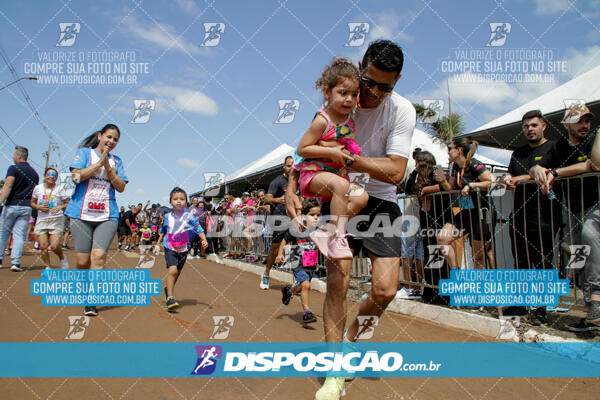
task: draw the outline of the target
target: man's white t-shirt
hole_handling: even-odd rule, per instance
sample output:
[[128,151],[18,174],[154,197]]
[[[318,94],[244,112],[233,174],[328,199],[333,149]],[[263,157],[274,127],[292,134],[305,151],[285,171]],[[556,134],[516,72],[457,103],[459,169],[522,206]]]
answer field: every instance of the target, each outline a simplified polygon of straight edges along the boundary
[[[411,143],[416,121],[416,112],[411,102],[393,91],[377,108],[358,108],[355,114],[356,140],[361,148],[361,156],[384,158],[388,155],[395,155],[409,158]],[[365,187],[369,196],[397,203],[396,185],[380,181],[371,177]]]

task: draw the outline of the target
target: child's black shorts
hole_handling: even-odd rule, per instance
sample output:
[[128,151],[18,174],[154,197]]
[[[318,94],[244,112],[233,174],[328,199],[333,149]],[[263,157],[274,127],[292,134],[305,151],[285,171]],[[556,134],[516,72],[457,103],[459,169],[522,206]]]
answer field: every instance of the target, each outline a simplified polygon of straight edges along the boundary
[[165,247],[165,257],[167,269],[170,266],[176,266],[179,271],[182,270],[185,263],[187,257],[188,251],[178,253]]

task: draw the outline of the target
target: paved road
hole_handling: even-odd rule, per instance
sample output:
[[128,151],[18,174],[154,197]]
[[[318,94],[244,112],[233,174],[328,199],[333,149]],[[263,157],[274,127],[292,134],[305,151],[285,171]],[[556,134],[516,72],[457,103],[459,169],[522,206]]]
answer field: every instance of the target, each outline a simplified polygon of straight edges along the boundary
[[[129,307],[99,308],[100,316],[92,318],[82,342],[207,342],[212,334],[212,315],[232,315],[236,319],[227,342],[268,342],[321,341],[323,332],[321,315],[324,294],[311,292],[311,306],[319,318],[318,322],[307,327],[302,327],[300,301],[294,298],[288,307],[281,305],[280,282],[273,282],[269,291],[258,290],[259,277],[230,267],[201,260],[189,260],[176,287],[176,297],[182,306],[175,315],[164,311],[164,297],[156,296],[149,307]],[[1,378],[0,383],[0,399],[193,399],[312,399],[321,379],[287,378],[226,378]],[[360,399],[386,400],[401,399],[487,399],[592,399],[600,392],[600,379],[543,378],[460,378],[359,378],[348,385],[345,400]],[[0,340],[4,342],[67,342],[68,316],[81,314],[81,307],[43,307],[39,298],[29,295],[29,280],[40,277],[42,263],[37,254],[27,250],[22,263],[28,270],[20,274],[9,271],[9,258],[5,256],[4,267],[0,272]],[[388,313],[381,320],[372,340],[390,342],[435,342],[492,341],[492,338],[410,317]],[[132,255],[111,251],[107,268],[133,268],[139,258]],[[158,279],[165,276],[164,259],[161,255],[152,269],[152,277]],[[77,360],[64,360],[65,363],[94,362],[83,355]],[[350,302],[348,308],[350,315],[356,314],[357,304]],[[494,360],[482,360],[482,369]],[[74,254],[71,250],[67,255],[74,264]],[[135,364],[135,360],[115,360],[115,364],[128,361]]]

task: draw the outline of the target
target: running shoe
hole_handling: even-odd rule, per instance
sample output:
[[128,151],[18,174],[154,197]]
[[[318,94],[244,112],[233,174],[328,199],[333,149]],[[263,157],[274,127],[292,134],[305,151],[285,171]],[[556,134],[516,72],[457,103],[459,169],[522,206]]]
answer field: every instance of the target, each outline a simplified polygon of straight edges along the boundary
[[269,285],[270,277],[267,275],[264,274],[264,272],[261,276],[261,281],[260,286],[259,284],[260,289],[267,290],[269,289]]
[[352,259],[353,255],[348,244],[347,237],[337,234],[331,236],[328,240],[328,257],[335,260],[342,259]]
[[121,251],[122,245],[121,243],[118,243],[118,251]]
[[61,248],[64,250],[69,250],[71,249],[67,246],[69,245],[61,245]]
[[328,245],[330,234],[326,229],[322,228],[315,230],[309,234],[310,239],[313,241],[321,253],[326,257],[328,257],[329,251]]
[[309,310],[303,313],[302,322],[305,323],[312,323],[317,321],[317,320],[316,316],[312,313],[313,312]]
[[596,301],[592,301],[586,318],[586,322],[589,324],[592,324],[600,327],[600,302]]
[[282,303],[287,306],[289,303],[293,295],[291,291],[290,286],[286,286],[281,289],[282,293]]
[[178,302],[173,298],[172,297],[167,300],[166,305],[167,310],[171,310],[176,308],[180,306]]
[[24,269],[19,265],[15,264],[11,266],[11,271],[16,272],[22,272]]
[[339,400],[341,396],[345,395],[344,382],[344,377],[329,377],[325,379],[322,387],[316,392],[315,396],[315,400]]
[[85,306],[84,309],[84,314],[87,316],[97,316],[98,314],[98,310],[97,312],[96,306]]
[[131,246],[125,246],[125,250],[124,248],[125,251],[129,251],[130,247]]

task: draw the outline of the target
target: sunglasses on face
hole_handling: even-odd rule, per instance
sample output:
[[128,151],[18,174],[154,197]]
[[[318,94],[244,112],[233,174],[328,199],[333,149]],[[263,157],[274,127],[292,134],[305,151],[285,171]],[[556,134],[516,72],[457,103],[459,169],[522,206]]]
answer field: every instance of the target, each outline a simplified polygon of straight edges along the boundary
[[54,172],[49,172],[45,175],[49,178],[57,178],[57,174]]
[[380,83],[373,80],[365,77],[361,74],[360,81],[360,83],[367,87],[371,89],[376,86],[382,92],[387,93],[391,92],[394,88],[394,85],[390,85],[386,83]]

